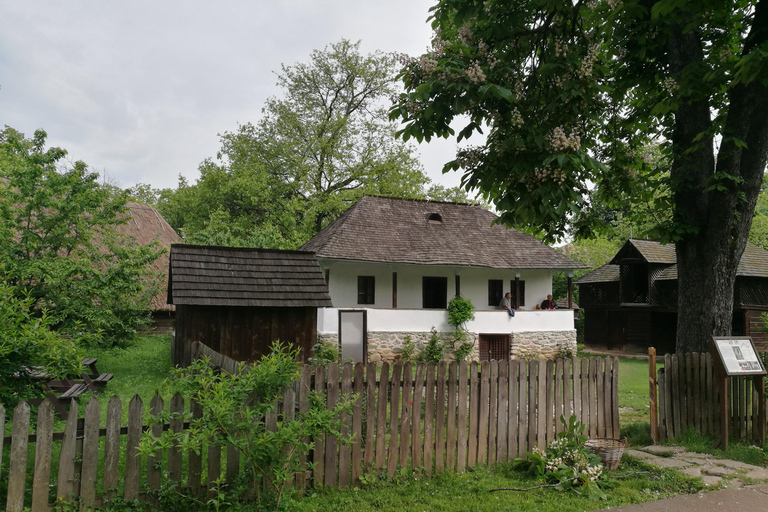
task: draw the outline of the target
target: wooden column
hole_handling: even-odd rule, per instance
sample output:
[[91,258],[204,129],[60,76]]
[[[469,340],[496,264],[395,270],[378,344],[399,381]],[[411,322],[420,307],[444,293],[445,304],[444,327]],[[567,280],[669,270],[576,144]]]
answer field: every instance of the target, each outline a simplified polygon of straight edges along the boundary
[[648,350],[649,368],[649,382],[650,414],[650,432],[654,443],[659,442],[658,425],[657,392],[657,388],[656,377],[657,373],[656,368],[656,349],[650,346]]
[[568,305],[568,309],[573,309],[573,277],[572,273],[569,272],[567,275],[567,287]]
[[392,272],[392,307],[393,309],[397,309],[397,272]]
[[455,277],[455,296],[457,297],[461,295],[460,290],[460,275],[456,274]]
[[514,310],[518,310],[520,306],[520,285],[519,287],[520,278],[519,274],[515,274],[515,301]]

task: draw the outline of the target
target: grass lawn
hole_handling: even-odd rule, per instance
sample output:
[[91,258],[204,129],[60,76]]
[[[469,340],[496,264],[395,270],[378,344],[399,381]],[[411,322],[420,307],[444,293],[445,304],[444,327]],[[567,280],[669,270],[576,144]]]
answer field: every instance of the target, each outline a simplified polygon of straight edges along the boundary
[[[87,349],[87,356],[98,358],[97,367],[101,373],[113,373],[114,377],[99,394],[97,398],[101,405],[102,424],[106,416],[107,404],[111,397],[116,395],[121,399],[123,408],[123,425],[127,419],[128,403],[136,394],[144,401],[144,409],[148,410],[150,400],[159,392],[167,405],[175,391],[172,386],[162,386],[171,367],[170,342],[170,335],[139,335],[130,347],[107,349],[91,348]],[[79,401],[81,412],[78,414],[82,417],[84,409],[89,397],[84,395]]]
[[426,479],[415,476],[402,477],[398,483],[383,484],[374,488],[344,490],[321,488],[311,491],[309,495],[292,503],[291,509],[304,512],[334,512],[339,510],[417,512],[426,510],[437,511],[484,511],[491,510],[508,511],[563,512],[592,510],[654,500],[681,494],[697,492],[703,487],[700,481],[672,471],[651,468],[633,459],[623,461],[616,475],[647,471],[651,473],[614,481],[617,486],[606,491],[608,500],[591,500],[575,492],[563,493],[551,488],[522,492],[510,491],[488,492],[493,489],[506,488],[528,488],[539,484],[536,479],[525,473],[512,469],[511,464],[499,464],[490,468],[477,467],[464,473],[443,473]]

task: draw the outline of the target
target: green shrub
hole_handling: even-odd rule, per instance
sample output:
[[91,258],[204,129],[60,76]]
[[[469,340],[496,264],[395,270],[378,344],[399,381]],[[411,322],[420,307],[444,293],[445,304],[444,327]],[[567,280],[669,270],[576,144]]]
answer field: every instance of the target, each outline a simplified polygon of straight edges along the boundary
[[338,343],[319,341],[311,348],[311,355],[308,359],[308,363],[314,365],[327,365],[334,362],[340,362],[341,354]]
[[[210,366],[208,360],[198,360],[188,368],[175,370],[171,378],[176,386],[181,386],[202,408],[201,418],[182,418],[190,423],[190,428],[178,433],[167,431],[157,437],[149,431],[145,433],[140,444],[140,453],[147,456],[178,443],[179,449],[199,452],[208,443],[230,446],[237,450],[245,461],[245,468],[241,475],[241,483],[225,495],[218,493],[216,503],[226,502],[230,510],[236,504],[250,503],[260,510],[277,510],[286,495],[293,491],[285,485],[295,473],[308,470],[307,464],[301,462],[301,456],[307,454],[314,446],[308,439],[326,435],[337,436],[342,444],[351,440],[341,433],[341,415],[350,413],[355,397],[343,397],[335,408],[328,410],[323,395],[313,392],[309,396],[309,411],[297,414],[295,420],[284,416],[277,431],[267,430],[266,415],[274,413],[285,389],[300,377],[301,365],[296,360],[298,351],[276,342],[268,355],[252,366],[241,364],[235,374],[220,373]],[[191,508],[196,499],[182,489],[176,493],[187,499]],[[171,414],[165,413],[151,420],[156,423],[168,422]]]
[[404,342],[400,358],[402,362],[412,363],[416,361],[416,346],[412,339],[411,335],[406,335],[404,338]]
[[443,360],[445,351],[445,344],[439,339],[441,338],[434,327],[431,330],[430,339],[420,352],[418,360],[425,363],[432,362],[436,364]]
[[474,342],[469,341],[469,333],[466,327],[466,322],[475,319],[474,313],[475,308],[471,300],[456,295],[450,302],[448,306],[448,322],[454,329],[453,333],[454,357],[455,361],[461,361],[467,358],[474,346]]
[[17,402],[42,395],[42,391],[34,380],[28,376],[27,370],[32,366],[42,366],[44,371],[53,379],[79,373],[82,357],[75,340],[65,338],[52,330],[52,321],[45,311],[39,312],[38,316],[33,315],[31,306],[32,298],[19,299],[17,289],[4,282],[0,273],[0,404],[11,410]]

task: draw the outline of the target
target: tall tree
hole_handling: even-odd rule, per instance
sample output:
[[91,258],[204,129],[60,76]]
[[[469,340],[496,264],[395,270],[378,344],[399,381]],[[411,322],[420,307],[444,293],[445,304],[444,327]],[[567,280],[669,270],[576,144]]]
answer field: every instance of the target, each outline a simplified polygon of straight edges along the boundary
[[[262,118],[255,124],[248,123],[221,136],[222,147],[216,159],[208,159],[200,165],[201,177],[194,185],[183,184],[176,193],[161,193],[159,208],[174,227],[183,227],[188,241],[218,240],[207,235],[221,232],[216,225],[232,228],[225,241],[247,245],[259,243],[280,247],[295,247],[307,240],[364,194],[412,197],[423,195],[422,188],[428,181],[408,144],[395,137],[396,124],[388,120],[387,108],[395,91],[398,67],[394,56],[378,52],[362,56],[358,44],[342,40],[326,48],[312,52],[308,63],[285,64],[277,76],[281,94],[268,100],[264,106]],[[253,229],[265,235],[247,239],[242,234]],[[192,209],[180,205],[188,201]]]
[[[735,273],[746,243],[768,151],[768,0],[711,1],[641,0],[572,1],[568,0],[523,0],[519,1],[441,0],[433,9],[434,44],[430,52],[407,63],[402,73],[406,89],[391,115],[405,121],[404,138],[452,137],[451,122],[463,114],[468,120],[456,138],[467,138],[487,127],[489,136],[480,146],[463,150],[446,167],[464,170],[464,185],[477,188],[494,202],[504,222],[544,231],[552,238],[562,237],[571,226],[578,237],[592,234],[602,222],[594,207],[651,201],[672,210],[671,218],[659,226],[665,241],[676,243],[679,281],[678,351],[704,350],[711,334],[730,334]],[[656,143],[670,167],[668,174],[657,169],[644,150]]]
[[163,251],[156,245],[141,246],[128,237],[119,235],[114,227],[126,221],[125,208],[126,197],[99,185],[98,174],[89,172],[86,165],[79,161],[70,166],[62,165],[66,150],[45,147],[46,133],[39,129],[30,140],[11,128],[0,131],[0,272],[0,277],[33,314],[47,309],[50,325],[76,335],[88,332],[92,334],[91,340],[113,344],[123,342],[134,333],[136,328],[148,321],[151,301],[157,291],[150,265]]

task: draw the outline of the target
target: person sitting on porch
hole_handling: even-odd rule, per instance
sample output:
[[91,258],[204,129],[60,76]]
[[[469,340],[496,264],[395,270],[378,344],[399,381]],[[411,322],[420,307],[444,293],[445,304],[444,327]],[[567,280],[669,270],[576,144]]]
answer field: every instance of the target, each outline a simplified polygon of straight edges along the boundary
[[507,310],[509,316],[513,317],[515,316],[515,312],[512,306],[512,296],[511,292],[507,292],[504,297],[499,304],[499,308]]
[[550,310],[557,309],[557,305],[555,301],[553,300],[553,296],[550,294],[548,294],[546,299],[541,303],[541,309],[546,310]]

